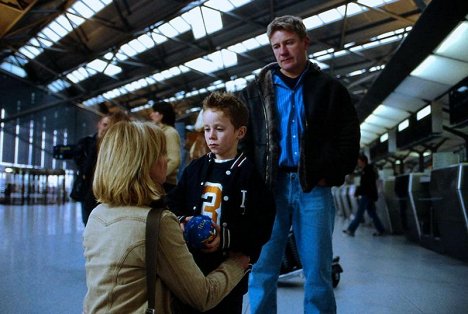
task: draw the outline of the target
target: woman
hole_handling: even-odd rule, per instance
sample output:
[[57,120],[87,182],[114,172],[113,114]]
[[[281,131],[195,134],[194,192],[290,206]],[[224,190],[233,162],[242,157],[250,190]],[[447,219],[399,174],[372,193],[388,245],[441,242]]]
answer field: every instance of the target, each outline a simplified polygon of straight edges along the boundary
[[177,185],[177,177],[178,171],[181,161],[180,141],[180,137],[177,131],[174,127],[175,123],[175,111],[171,104],[164,102],[157,102],[152,107],[153,111],[150,115],[151,120],[155,122],[162,130],[166,138],[167,152],[167,172],[166,181],[164,185],[165,191],[168,192]]
[[[120,122],[109,129],[100,146],[93,185],[94,193],[100,203],[92,212],[84,232],[84,253],[86,260],[86,278],[88,290],[84,302],[84,313],[144,313],[147,306],[145,251],[145,235],[146,219],[151,204],[160,208],[164,192],[162,186],[166,176],[166,148],[165,137],[162,131],[152,123],[130,122]],[[210,309],[222,300],[237,284],[241,280],[248,268],[249,257],[240,255],[233,255],[212,272],[205,277],[195,263],[186,245],[176,216],[168,210],[164,210],[161,217],[157,254],[156,313],[173,313],[172,307],[177,300],[201,311]]]

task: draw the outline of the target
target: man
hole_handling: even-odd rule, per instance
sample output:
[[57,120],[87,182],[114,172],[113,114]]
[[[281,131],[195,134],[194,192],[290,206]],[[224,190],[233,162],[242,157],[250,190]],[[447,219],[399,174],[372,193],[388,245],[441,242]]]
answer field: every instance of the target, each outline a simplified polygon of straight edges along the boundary
[[248,105],[250,112],[249,131],[244,143],[244,149],[254,162],[267,183],[274,191],[277,211],[271,238],[263,247],[259,260],[254,266],[249,285],[249,293],[251,313],[276,313],[276,286],[282,259],[291,225],[294,232],[305,278],[304,313],[336,313],[336,306],[332,285],[331,267],[333,255],[332,245],[335,211],[331,193],[331,186],[343,184],[345,175],[354,170],[359,150],[359,122],[347,90],[337,81],[320,71],[317,66],[308,61],[307,51],[310,41],[301,18],[285,16],[275,19],[268,25],[267,34],[277,62],[263,68],[255,81],[249,84],[241,93],[241,98]]
[[360,196],[358,210],[355,217],[349,225],[347,229],[343,230],[343,232],[353,237],[363,218],[365,211],[366,211],[372,219],[377,232],[372,235],[377,236],[381,236],[385,234],[385,230],[382,223],[377,214],[375,203],[378,198],[378,191],[376,183],[378,176],[373,166],[368,163],[368,158],[364,153],[358,156],[358,166],[361,170],[361,175],[360,184],[355,194],[356,197]]
[[74,149],[74,160],[77,166],[77,175],[73,187],[72,192],[70,196],[75,200],[81,202],[82,212],[82,220],[84,225],[86,226],[90,213],[98,204],[93,193],[92,189],[94,173],[97,157],[99,144],[109,127],[118,122],[123,121],[130,121],[129,117],[125,112],[119,111],[107,114],[100,119],[97,125],[97,132],[93,135],[85,137],[79,140]]

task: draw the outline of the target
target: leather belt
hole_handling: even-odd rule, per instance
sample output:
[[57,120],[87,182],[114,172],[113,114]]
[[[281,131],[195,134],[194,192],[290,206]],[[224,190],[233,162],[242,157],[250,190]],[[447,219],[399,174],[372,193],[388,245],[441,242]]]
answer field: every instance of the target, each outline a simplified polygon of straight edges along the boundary
[[297,168],[299,167],[295,166],[280,166],[279,169],[279,171],[287,173],[297,173]]

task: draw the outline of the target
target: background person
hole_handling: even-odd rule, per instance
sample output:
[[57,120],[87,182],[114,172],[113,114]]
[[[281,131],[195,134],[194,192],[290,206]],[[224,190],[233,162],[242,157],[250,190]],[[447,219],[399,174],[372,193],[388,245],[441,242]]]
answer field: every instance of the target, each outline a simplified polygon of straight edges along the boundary
[[276,17],[268,26],[267,35],[277,62],[265,66],[258,75],[241,93],[241,97],[248,106],[250,113],[249,130],[245,142],[245,150],[255,163],[268,186],[273,189],[276,202],[276,216],[271,238],[263,247],[259,260],[254,266],[249,284],[249,297],[252,314],[264,313],[272,314],[277,312],[277,280],[291,225],[293,229],[305,277],[304,313],[336,313],[336,305],[332,286],[331,267],[333,255],[332,244],[332,233],[334,228],[335,210],[330,187],[343,184],[345,175],[353,171],[359,150],[359,123],[348,92],[338,81],[320,71],[318,67],[308,61],[307,52],[310,42],[305,26],[300,18],[292,16]]
[[363,219],[364,214],[366,210],[369,215],[372,219],[377,232],[372,235],[377,236],[381,236],[385,234],[385,230],[377,214],[375,203],[378,198],[378,192],[376,182],[378,177],[373,166],[368,163],[368,157],[362,153],[358,158],[358,166],[361,170],[361,175],[360,184],[356,191],[355,195],[356,197],[360,196],[358,207],[358,210],[355,217],[346,229],[342,231],[350,236],[354,236],[355,232],[359,226],[360,223]]
[[[145,313],[147,305],[146,283],[145,246],[146,218],[151,206],[162,207],[164,191],[162,185],[166,177],[167,162],[166,157],[165,137],[162,131],[152,123],[131,122],[117,124],[110,128],[102,142],[98,157],[93,186],[93,190],[100,204],[92,212],[84,232],[83,243],[85,260],[87,292],[84,301],[84,313]],[[180,313],[173,309],[176,298],[202,312],[216,305],[242,278],[248,267],[249,257],[239,254],[233,254],[209,274],[205,276],[196,265],[186,245],[176,216],[167,210],[163,210],[161,217],[157,255],[157,272],[155,297],[156,313]]]
[[74,149],[74,160],[78,168],[77,177],[75,178],[74,187],[71,194],[72,198],[80,202],[82,210],[82,220],[84,225],[86,225],[91,212],[98,204],[92,190],[93,176],[97,158],[98,146],[105,133],[110,126],[120,121],[130,121],[129,115],[122,111],[117,111],[104,116],[98,121],[97,128],[97,132],[93,135],[80,139]]
[[168,164],[167,169],[167,177],[164,186],[167,193],[177,184],[177,176],[181,161],[180,141],[180,137],[175,127],[175,111],[171,104],[163,101],[153,104],[153,111],[150,115],[151,120],[155,122],[163,131],[166,137],[167,149],[167,160]]

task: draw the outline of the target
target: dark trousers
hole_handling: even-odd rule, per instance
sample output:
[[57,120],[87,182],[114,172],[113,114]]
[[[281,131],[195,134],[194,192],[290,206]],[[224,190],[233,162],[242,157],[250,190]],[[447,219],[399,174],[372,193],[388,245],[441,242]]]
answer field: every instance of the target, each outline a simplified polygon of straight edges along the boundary
[[348,230],[354,233],[362,219],[365,211],[367,210],[368,214],[372,219],[375,227],[379,233],[383,233],[385,230],[376,212],[375,202],[371,200],[366,196],[363,195],[359,201],[359,206],[356,215],[353,220],[349,225]]

